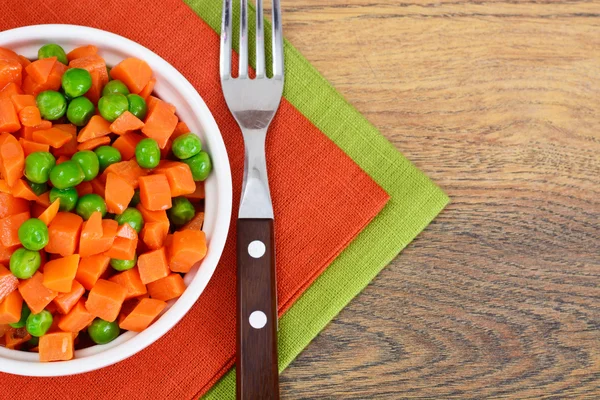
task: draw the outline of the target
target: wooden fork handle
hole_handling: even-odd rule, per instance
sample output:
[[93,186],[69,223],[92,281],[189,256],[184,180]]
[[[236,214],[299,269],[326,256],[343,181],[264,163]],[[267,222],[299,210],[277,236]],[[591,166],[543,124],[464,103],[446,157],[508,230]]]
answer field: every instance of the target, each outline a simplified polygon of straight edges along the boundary
[[238,219],[237,228],[237,360],[236,364],[237,400],[274,400],[279,398],[277,342],[277,316],[276,280],[274,238],[273,219]]

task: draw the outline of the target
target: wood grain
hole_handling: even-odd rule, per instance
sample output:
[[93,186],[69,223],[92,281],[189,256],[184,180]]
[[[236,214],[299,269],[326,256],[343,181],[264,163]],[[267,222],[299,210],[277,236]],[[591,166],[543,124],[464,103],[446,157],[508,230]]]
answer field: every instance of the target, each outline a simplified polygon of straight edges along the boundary
[[600,398],[600,2],[571,0],[493,1],[297,0],[283,2],[285,35],[318,70],[402,152],[446,190],[453,204],[326,328],[281,377],[282,399],[440,398]]

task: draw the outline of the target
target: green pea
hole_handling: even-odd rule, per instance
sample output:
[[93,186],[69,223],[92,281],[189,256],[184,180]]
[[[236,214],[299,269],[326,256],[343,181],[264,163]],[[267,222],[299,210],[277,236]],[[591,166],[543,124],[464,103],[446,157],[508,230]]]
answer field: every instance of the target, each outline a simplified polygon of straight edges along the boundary
[[119,116],[129,109],[129,104],[128,100],[126,96],[122,94],[110,94],[104,96],[100,98],[98,105],[98,109],[102,117],[106,120],[110,122],[114,122]]
[[112,341],[118,337],[120,333],[120,329],[117,322],[109,322],[99,318],[96,318],[90,325],[88,328],[88,333],[91,339],[97,344],[106,344]]
[[119,150],[113,147],[104,145],[99,147],[94,150],[98,158],[99,162],[100,171],[102,171],[112,164],[119,162],[122,160],[121,154],[120,154]]
[[115,217],[115,219],[118,223],[120,225],[127,223],[139,234],[143,228],[144,222],[141,212],[134,208],[128,207],[130,208],[125,209],[123,213]]
[[160,149],[157,143],[154,139],[149,138],[145,138],[140,141],[136,146],[135,152],[136,160],[140,167],[148,169],[157,167],[160,160]]
[[44,310],[37,314],[30,314],[26,321],[26,328],[27,332],[33,336],[38,337],[43,336],[48,330],[51,326],[53,321],[53,316],[48,310]]
[[67,109],[67,119],[72,123],[77,126],[81,127],[86,125],[90,120],[95,113],[95,108],[93,104],[90,100],[85,97],[77,97],[70,102]]
[[67,212],[72,211],[75,207],[77,203],[78,199],[78,191],[73,187],[63,189],[51,188],[49,195],[49,200],[52,204],[56,199],[60,199],[60,203],[59,210]]
[[140,193],[139,189],[134,190],[134,194],[129,204],[129,207],[133,207],[137,206],[140,202]]
[[84,181],[90,181],[98,175],[99,171],[99,161],[96,153],[90,150],[77,151],[72,157],[71,160],[77,163],[82,170],[84,174]]
[[36,98],[36,103],[39,109],[42,118],[51,121],[57,120],[66,114],[67,106],[67,102],[64,96],[60,92],[49,90],[38,94]]
[[194,156],[190,158],[182,161],[188,164],[191,170],[194,181],[203,181],[207,178],[210,173],[212,169],[212,164],[208,153],[202,151]]
[[32,218],[22,223],[18,230],[18,236],[21,243],[26,249],[36,251],[43,249],[48,244],[49,238],[48,228],[39,218]]
[[55,166],[56,162],[55,157],[49,152],[42,151],[38,152],[34,152],[28,155],[25,160],[24,174],[29,181],[40,184],[45,183],[48,181],[51,171]]
[[118,80],[110,80],[104,87],[102,92],[102,96],[106,96],[110,94],[122,94],[127,96],[130,93],[128,88],[122,81]]
[[167,212],[169,219],[172,224],[180,226],[188,222],[194,217],[195,213],[195,209],[191,202],[187,198],[183,197],[177,197],[172,199],[172,206]]
[[38,183],[32,182],[28,180],[27,184],[28,183],[32,191],[38,196],[39,196],[49,190],[47,183]]
[[18,329],[18,328],[22,328],[26,326],[26,321],[29,316],[31,312],[29,308],[25,302],[22,302],[21,316],[19,321],[15,323],[9,324],[12,327]]
[[84,173],[76,162],[69,160],[53,167],[50,173],[50,181],[55,188],[64,189],[76,186],[83,181],[85,176]]
[[106,214],[106,204],[103,198],[97,194],[91,193],[80,197],[77,203],[76,209],[76,213],[81,216],[84,220],[88,220],[94,212],[100,212],[103,218]]
[[145,99],[140,96],[136,94],[130,94],[127,96],[129,103],[129,111],[140,120],[144,120],[146,116],[147,112],[147,105]]
[[184,160],[196,155],[202,150],[201,142],[197,135],[191,133],[187,133],[178,137],[173,141],[172,148],[173,154],[178,158]]
[[20,279],[28,279],[32,277],[41,265],[41,257],[38,251],[34,251],[23,248],[18,248],[11,256],[9,262],[10,269],[13,275]]
[[62,77],[62,87],[65,95],[71,98],[74,98],[82,96],[91,88],[92,84],[92,79],[91,75],[87,70],[79,68],[71,68],[64,73]]
[[133,260],[111,259],[109,264],[113,267],[112,268],[118,271],[125,271],[131,269],[136,266],[137,260],[137,255],[135,255]]
[[63,48],[56,44],[48,44],[41,47],[38,51],[38,59],[43,59],[53,57],[57,57],[57,60],[62,63],[68,66],[68,61],[67,56]]

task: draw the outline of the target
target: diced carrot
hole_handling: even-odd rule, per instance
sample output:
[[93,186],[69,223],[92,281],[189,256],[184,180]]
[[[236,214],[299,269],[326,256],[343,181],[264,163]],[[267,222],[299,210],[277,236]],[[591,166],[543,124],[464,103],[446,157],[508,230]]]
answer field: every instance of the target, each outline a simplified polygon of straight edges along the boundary
[[[55,156],[65,155],[70,156],[76,152],[76,147],[77,143],[76,139],[77,133],[77,127],[74,125],[69,123],[67,124],[54,124],[53,128],[54,127],[63,131],[69,134],[73,138],[69,142],[57,149],[53,150]],[[71,145],[73,149],[66,149],[66,146],[68,146]]]
[[91,88],[87,91],[85,95],[93,104],[97,105],[99,100],[102,95],[102,91],[105,83],[101,74],[96,71],[92,71],[90,74],[92,79],[92,83]]
[[85,150],[92,150],[100,146],[110,144],[110,138],[107,136],[103,136],[105,137],[100,137],[91,139],[79,144],[76,148],[80,151]]
[[1,193],[12,194],[12,190],[4,179],[0,179],[0,191]]
[[57,296],[53,301],[57,308],[60,313],[65,314],[69,313],[71,310],[78,302],[85,293],[85,289],[82,284],[75,280],[73,280],[72,284],[72,288],[70,292],[66,293],[62,293]]
[[29,185],[22,179],[17,180],[12,188],[12,195],[18,198],[21,198],[32,201],[37,201],[38,197],[31,189]]
[[21,247],[20,245],[10,246],[4,246],[0,241],[0,263],[8,263],[12,255],[17,249]]
[[133,260],[135,257],[138,241],[138,237],[137,232],[127,223],[125,223],[119,227],[113,245],[105,254],[111,258],[126,260]]
[[189,272],[193,265],[200,261],[205,257],[207,250],[205,233],[201,231],[191,230],[181,230],[173,233],[173,237],[172,242],[169,248],[169,266],[172,271],[185,273]]
[[0,98],[0,131],[5,132],[15,132],[19,130],[21,126],[18,115],[12,102],[9,98]]
[[11,83],[15,83],[16,85],[21,86],[22,80],[22,74],[23,68],[18,57],[11,59],[4,58],[0,57],[0,88],[3,88],[7,85]]
[[56,62],[46,82],[43,86],[43,90],[53,90],[58,91],[61,87],[62,81],[62,77],[68,68],[68,67],[60,62]]
[[93,193],[97,194],[104,198],[105,196],[105,184],[99,179],[101,178],[94,178],[91,182]]
[[145,176],[139,178],[140,196],[140,203],[147,209],[153,211],[169,209],[172,205],[170,187],[167,178],[164,174],[158,174]]
[[25,94],[15,94],[11,96],[11,102],[12,100],[14,106],[17,113],[21,111],[24,108],[30,106],[37,106],[34,96]]
[[18,114],[20,122],[23,126],[27,126],[34,127],[42,123],[42,121],[40,112],[37,106],[27,106],[21,110]]
[[108,172],[106,180],[105,193],[105,199],[108,212],[120,214],[127,208],[134,194],[134,188],[128,181],[112,172]]
[[0,192],[0,219],[12,215],[19,214],[25,212],[29,210],[29,202],[23,199],[16,198],[10,194]]
[[174,114],[168,104],[160,100],[151,110],[149,109],[147,117],[142,132],[147,136],[156,140],[160,148],[164,148],[175,129],[179,119]]
[[171,273],[166,277],[150,283],[146,286],[151,298],[166,301],[179,297],[186,290],[186,286],[180,274],[176,273]]
[[112,164],[106,168],[100,178],[105,182],[107,177],[109,173],[114,173],[118,176],[124,179],[132,185],[134,189],[139,187],[139,179],[144,176],[148,174],[147,170],[141,168],[135,160],[130,160],[128,161],[123,161],[116,163]]
[[111,248],[113,243],[116,238],[117,232],[119,227],[117,221],[110,219],[106,219],[102,220],[103,234],[102,238],[98,240],[97,245],[100,250],[101,248],[103,252],[107,251]]
[[168,234],[170,223],[165,210],[157,211],[152,211],[145,208],[142,204],[138,204],[137,208],[141,213],[145,223],[152,222],[156,222],[161,224],[165,235]]
[[60,205],[60,199],[56,199],[53,203],[44,210],[37,218],[44,222],[46,226],[49,226],[52,221],[56,216],[58,212]]
[[67,143],[71,140],[72,136],[68,133],[61,129],[55,127],[46,130],[34,131],[32,137],[33,141],[38,143],[47,144],[56,149],[59,148]]
[[137,332],[140,332],[148,327],[158,316],[165,308],[167,306],[166,302],[154,299],[150,299],[146,298],[141,300],[137,306],[121,321],[119,325],[121,329]]
[[204,221],[204,212],[199,212],[195,214],[195,215],[188,223],[183,226],[183,230],[191,230],[202,231],[202,229]]
[[54,66],[57,61],[57,57],[50,57],[48,58],[40,59],[33,62],[27,66],[25,70],[29,76],[33,78],[36,83],[41,84],[45,84],[48,80]]
[[79,197],[80,197],[86,194],[90,194],[93,193],[93,187],[91,182],[89,181],[85,181],[80,184],[76,186],[76,189]]
[[140,96],[145,99],[152,94],[153,91],[156,84],[156,78],[152,77],[150,80],[138,94]]
[[20,328],[16,329],[12,328],[5,333],[5,347],[9,349],[16,349],[22,344],[26,342],[33,337],[27,332],[26,328]]
[[[18,85],[13,82],[12,82],[7,85],[1,90],[0,91],[0,98],[7,98],[12,100],[12,97],[15,96],[22,95],[22,90],[21,90],[19,85]],[[18,109],[17,112],[19,111]]]
[[113,79],[121,80],[129,89],[133,93],[137,94],[140,93],[152,78],[152,71],[148,64],[144,61],[136,58],[127,58],[112,68],[110,74]]
[[75,59],[80,58],[96,55],[98,53],[98,49],[96,46],[92,45],[88,45],[84,46],[81,46],[74,49],[68,53],[67,54],[67,58],[69,62]]
[[111,133],[110,127],[110,123],[100,116],[98,115],[94,115],[87,124],[79,133],[77,140],[80,143],[84,142],[88,140],[100,137],[105,136]]
[[126,111],[118,117],[110,126],[110,131],[118,135],[123,135],[128,132],[141,129],[144,125],[143,121],[142,121],[128,111]]
[[49,195],[49,191],[48,191],[44,193],[43,193],[37,197],[36,201],[35,199],[36,204],[38,204],[46,208],[50,206]]
[[44,266],[44,278],[43,282],[44,286],[52,290],[62,293],[69,293],[72,289],[72,285],[75,278],[80,258],[80,254],[74,254],[69,256],[47,262]]
[[24,164],[24,153],[22,147],[14,136],[8,133],[2,133],[0,136],[0,172],[10,187],[14,185],[16,181],[23,176]]
[[145,253],[139,256],[138,261],[138,268],[140,275],[141,281],[145,284],[152,282],[165,277],[170,273],[167,261],[165,247],[160,248],[160,249]]
[[23,300],[19,292],[15,289],[8,295],[2,300],[0,300],[0,324],[13,324],[19,322],[21,316],[21,312]]
[[118,150],[121,154],[123,161],[127,161],[132,159],[135,155],[135,149],[137,145],[144,137],[132,132],[128,132],[115,140],[112,146]]
[[41,362],[62,361],[72,360],[74,353],[74,337],[72,333],[68,332],[56,332],[52,333],[48,333],[40,337],[39,344],[39,358]]
[[66,332],[78,332],[84,329],[93,321],[95,317],[85,308],[85,298],[80,298],[70,310],[67,314],[62,317],[58,325],[59,329]]
[[164,225],[158,222],[145,222],[145,223],[141,231],[141,239],[146,245],[149,249],[154,250],[158,249],[164,246],[164,242],[166,238],[167,233],[164,229]]
[[21,145],[23,149],[25,157],[34,152],[48,152],[50,148],[51,147],[47,144],[42,144],[28,140],[23,138],[19,138],[19,142]]
[[116,320],[127,293],[126,288],[116,283],[107,280],[99,279],[92,288],[85,304],[87,310],[95,316],[111,322]]
[[180,121],[176,126],[176,127],[170,139],[174,139],[186,133],[187,133],[191,132],[186,123],[182,121]]
[[156,105],[160,103],[164,104],[171,113],[175,114],[176,110],[175,106],[170,103],[167,103],[158,98],[154,96],[150,96],[146,99],[148,112],[149,112],[154,109]]
[[59,212],[50,224],[48,228],[49,234],[49,241],[45,248],[48,253],[59,254],[63,257],[73,255],[76,251],[78,246],[83,219],[77,214],[66,212]]
[[37,131],[46,130],[52,128],[52,124],[50,121],[42,120],[41,124],[35,127],[31,127],[23,126],[22,127],[20,131],[21,133],[21,137],[28,140],[33,141],[33,132]]
[[21,213],[8,216],[0,220],[0,240],[4,246],[8,247],[13,246],[20,244],[20,241],[18,235],[18,230],[23,223],[30,218],[30,212],[26,211]]
[[35,82],[33,78],[29,76],[25,76],[23,79],[22,89],[25,94],[36,96],[43,91],[44,91],[43,85],[41,85]]
[[196,189],[196,185],[193,179],[190,167],[186,163],[180,162],[173,162],[164,167],[160,166],[154,170],[154,173],[160,174],[164,174],[167,178],[170,189],[171,197],[176,197],[184,195],[188,195],[194,193]]
[[40,313],[59,293],[47,288],[43,285],[44,275],[38,271],[36,272],[32,278],[23,281],[19,284],[18,289],[21,295],[33,313]]
[[19,283],[18,279],[10,272],[7,268],[0,264],[0,302],[4,300],[8,295],[16,290]]
[[126,299],[129,299],[140,296],[147,293],[147,287],[142,283],[138,269],[135,266],[134,268],[121,272],[109,278],[109,280],[122,286],[127,289]]
[[79,248],[79,253],[82,257],[86,257],[101,253],[105,251],[97,245],[99,241],[101,241],[103,235],[102,216],[100,212],[97,211],[92,213],[89,219],[83,223],[80,237]]
[[77,58],[69,62],[69,68],[79,68],[86,69],[89,73],[95,72],[99,74],[100,80],[103,87],[108,81],[108,75],[105,62],[103,58],[96,54],[92,54],[85,57]]
[[95,285],[97,281],[106,271],[109,265],[110,258],[102,254],[81,258],[75,279],[84,286],[85,290],[90,290]]

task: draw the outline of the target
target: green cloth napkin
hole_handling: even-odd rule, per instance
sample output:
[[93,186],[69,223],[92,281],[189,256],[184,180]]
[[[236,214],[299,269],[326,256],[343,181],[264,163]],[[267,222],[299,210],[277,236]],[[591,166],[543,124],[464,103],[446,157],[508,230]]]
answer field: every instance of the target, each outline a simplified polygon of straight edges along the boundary
[[[345,152],[384,189],[390,194],[391,199],[382,211],[331,264],[279,320],[279,369],[284,370],[336,315],[389,263],[418,235],[449,202],[449,197],[409,161],[333,88],[291,44],[285,41],[285,82],[284,97]],[[222,0],[183,0],[216,31],[220,32]],[[231,369],[206,395],[204,399],[235,399],[235,370]],[[252,6],[249,12],[250,32],[254,29],[255,12]],[[254,59],[254,44],[251,38],[249,45],[251,65]],[[265,20],[265,37],[271,37],[270,25]],[[237,17],[239,7],[234,7],[234,13]],[[267,66],[271,51],[267,50]],[[237,50],[237,40],[233,46]],[[238,38],[235,31],[233,37]]]

